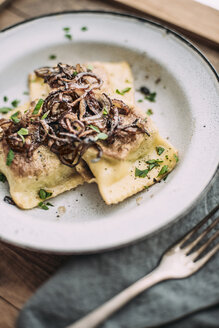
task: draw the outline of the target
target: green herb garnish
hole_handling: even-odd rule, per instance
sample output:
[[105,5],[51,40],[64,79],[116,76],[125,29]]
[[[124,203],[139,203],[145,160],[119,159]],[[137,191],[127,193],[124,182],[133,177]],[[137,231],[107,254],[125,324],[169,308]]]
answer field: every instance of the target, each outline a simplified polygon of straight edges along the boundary
[[14,153],[13,150],[10,149],[7,156],[6,165],[9,166],[10,166],[13,161],[14,157]]
[[156,92],[154,92],[150,93],[150,94],[145,96],[145,100],[146,99],[151,102],[155,102],[156,94]]
[[20,121],[20,119],[18,119],[18,114],[19,116],[20,111],[15,112],[12,116],[11,114],[11,117],[10,117],[13,122],[15,123],[19,123]]
[[4,174],[2,173],[0,173],[0,182],[3,182],[3,184],[6,180],[6,178]]
[[106,140],[108,137],[108,135],[104,133],[100,133],[96,136],[95,141],[100,140]]
[[174,153],[174,157],[176,161],[177,163],[179,160],[178,156],[175,154]]
[[74,71],[72,75],[73,75],[73,77],[77,76],[78,72],[76,71]]
[[163,179],[165,182],[167,178],[169,174],[168,174],[163,178]]
[[14,108],[16,108],[20,102],[20,101],[16,99],[12,101],[11,104]]
[[168,165],[164,165],[161,169],[158,175],[159,176],[160,176],[168,172]]
[[72,35],[68,32],[70,32],[70,27],[64,27],[63,29],[65,32],[65,37],[70,40],[72,40]]
[[106,108],[105,106],[103,110],[103,115],[107,115],[108,113],[107,109]]
[[70,40],[72,40],[72,35],[68,33],[64,35],[66,36],[65,37]]
[[21,128],[17,133],[21,138],[24,144],[25,142],[25,140],[23,136],[29,135],[28,134],[28,129],[24,128]]
[[161,165],[158,163],[162,163],[163,161],[153,159],[151,160],[146,161],[147,164],[149,164],[148,169],[150,171],[155,167],[157,167]]
[[164,151],[165,149],[162,147],[156,147],[157,154],[160,156]]
[[148,169],[142,170],[141,170],[137,168],[135,168],[135,177],[145,178],[147,175],[149,171]]
[[92,65],[88,65],[87,67],[87,71],[88,70],[92,71],[93,70],[93,66]]
[[148,109],[147,111],[147,115],[149,115],[149,116],[153,114],[153,113],[152,109]]
[[50,111],[49,109],[46,113],[45,112],[41,118],[41,120],[45,120],[43,119],[47,118],[48,115]]
[[100,140],[106,140],[108,137],[108,135],[104,133],[100,132],[99,128],[95,126],[91,125],[89,125],[90,128],[94,130],[94,131],[98,133],[96,137],[95,136],[95,141]]
[[33,115],[37,115],[44,101],[43,99],[39,99],[34,109],[33,114]]
[[81,31],[87,31],[88,29],[88,27],[87,26],[83,26],[82,28],[81,26]]
[[99,128],[93,125],[89,125],[90,128],[98,133],[100,133],[100,132]]
[[49,57],[50,60],[53,60],[57,58],[58,57],[54,54],[51,54]]
[[55,206],[49,202],[47,202],[46,205],[53,207]]
[[123,95],[131,90],[131,88],[129,87],[126,88],[120,91],[117,89],[116,88],[116,93],[120,95]]
[[44,210],[49,210],[48,206],[52,206],[53,208],[54,205],[48,202],[47,203],[41,202],[39,204],[38,202],[38,207],[39,207]]
[[23,94],[24,95],[29,95],[29,92],[28,91],[24,91]]
[[38,203],[38,207],[39,207],[44,210],[48,210],[49,209],[47,205],[43,202],[39,202],[41,203]]
[[45,200],[46,199],[51,196],[52,196],[52,193],[50,192],[45,191],[47,190],[41,189],[40,189],[38,193],[38,194],[40,198]]
[[6,107],[1,107],[0,109],[0,113],[6,114],[7,113],[12,110],[12,108]]
[[8,97],[6,96],[3,97],[4,102],[7,102],[8,101]]
[[136,102],[141,103],[144,101],[141,99],[140,99]]

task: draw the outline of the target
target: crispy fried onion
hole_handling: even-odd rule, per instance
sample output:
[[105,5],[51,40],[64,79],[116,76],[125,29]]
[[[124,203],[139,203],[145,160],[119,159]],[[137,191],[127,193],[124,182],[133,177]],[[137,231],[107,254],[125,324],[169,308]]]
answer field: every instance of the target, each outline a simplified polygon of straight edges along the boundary
[[[138,133],[146,133],[149,137],[149,134],[145,128],[145,122],[133,114],[130,109],[123,101],[115,99],[111,99],[104,93],[94,93],[93,90],[101,87],[102,83],[101,79],[91,72],[85,71],[79,64],[75,67],[68,65],[59,64],[53,68],[47,67],[41,68],[35,71],[37,76],[42,77],[45,82],[49,84],[52,90],[48,96],[37,114],[33,114],[34,109],[33,105],[23,116],[19,112],[17,121],[9,119],[0,119],[0,140],[5,139],[10,148],[16,152],[25,153],[28,157],[32,156],[34,150],[41,145],[45,145],[53,152],[57,155],[62,163],[71,167],[75,167],[80,161],[83,155],[89,147],[94,147],[97,152],[96,160],[100,159],[102,155],[102,150],[101,143],[112,144],[117,140],[127,143],[131,141],[134,135]],[[19,132],[22,128],[28,131],[25,139],[20,136]]]

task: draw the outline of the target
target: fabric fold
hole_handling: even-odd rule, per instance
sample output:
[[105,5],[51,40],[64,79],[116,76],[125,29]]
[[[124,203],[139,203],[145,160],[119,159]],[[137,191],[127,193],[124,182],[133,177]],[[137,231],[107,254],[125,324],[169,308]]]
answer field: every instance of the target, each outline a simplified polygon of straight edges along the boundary
[[[212,209],[218,204],[219,196],[219,177],[209,191],[194,210],[176,222],[159,232],[136,244],[117,250],[100,254],[83,256],[71,256],[66,264],[47,282],[36,292],[23,308],[17,322],[17,328],[63,328],[82,317],[152,270],[157,264],[163,252],[200,221]],[[219,257],[217,253],[199,272],[186,279],[166,281],[157,285],[140,295],[103,324],[101,328],[144,328],[158,326],[166,322],[169,328],[192,327],[218,327],[219,317],[218,307],[208,309],[199,313],[198,310],[205,308],[212,304],[219,304]],[[181,323],[174,321],[181,318]],[[193,312],[198,312],[193,315],[188,315]]]

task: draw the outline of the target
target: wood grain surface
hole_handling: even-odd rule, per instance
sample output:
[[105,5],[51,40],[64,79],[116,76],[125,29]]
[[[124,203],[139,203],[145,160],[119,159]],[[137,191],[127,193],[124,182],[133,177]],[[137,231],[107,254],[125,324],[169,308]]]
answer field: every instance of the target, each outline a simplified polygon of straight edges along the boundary
[[158,18],[164,21],[167,21],[173,25],[182,29],[199,37],[214,43],[215,45],[219,45],[219,11],[210,7],[201,4],[192,0],[133,0],[114,0],[115,3],[119,3],[130,7],[151,15],[153,17]]
[[[11,328],[15,327],[15,322],[19,312],[23,305],[42,283],[46,281],[61,265],[67,261],[68,256],[60,256],[37,253],[11,246],[4,243],[0,243],[0,328]],[[68,10],[80,10],[85,9],[117,11],[136,14],[136,11],[125,8],[110,1],[80,0],[46,0],[12,0],[9,4],[0,11],[0,30],[18,22],[20,22],[28,18],[41,15],[47,13]],[[189,36],[190,40],[198,46],[212,63],[219,72],[219,58],[217,49],[209,46],[203,42],[197,42],[194,36]],[[148,15],[137,13],[147,19]]]

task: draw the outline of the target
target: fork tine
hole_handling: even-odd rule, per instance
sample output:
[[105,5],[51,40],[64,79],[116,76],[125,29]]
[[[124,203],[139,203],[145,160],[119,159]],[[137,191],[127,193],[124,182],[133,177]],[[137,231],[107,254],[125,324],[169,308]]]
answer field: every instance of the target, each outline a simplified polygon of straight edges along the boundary
[[213,247],[206,255],[199,260],[194,263],[194,265],[198,265],[198,268],[200,268],[207,262],[208,262],[213,255],[216,254],[217,251],[219,251],[219,243]]
[[211,236],[212,237],[208,239],[210,240],[207,240],[205,244],[201,246],[198,250],[194,252],[190,255],[188,256],[191,256],[194,261],[198,258],[199,254],[200,256],[202,252],[216,239],[219,235],[219,231],[216,232],[216,233]]
[[217,205],[206,217],[202,220],[188,233],[179,241],[178,246],[178,247],[182,248],[182,247],[187,240],[189,240],[190,237],[202,226],[218,211],[219,207],[219,205]]
[[211,223],[212,224],[208,226],[196,239],[187,246],[184,248],[182,248],[186,250],[186,255],[188,255],[195,246],[210,232],[219,222],[219,216],[216,220]]

